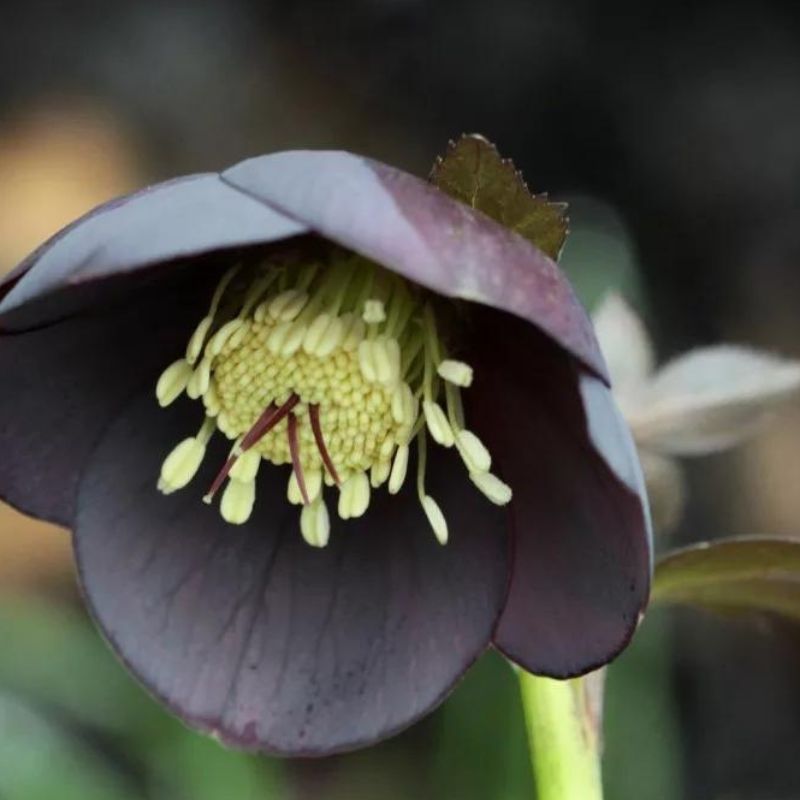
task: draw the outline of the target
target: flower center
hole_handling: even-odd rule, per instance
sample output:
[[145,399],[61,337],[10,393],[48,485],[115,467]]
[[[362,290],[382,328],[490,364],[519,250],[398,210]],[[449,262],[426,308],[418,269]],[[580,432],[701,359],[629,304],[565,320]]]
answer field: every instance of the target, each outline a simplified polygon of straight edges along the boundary
[[190,338],[185,356],[167,367],[158,381],[156,395],[162,408],[184,394],[203,403],[206,418],[197,434],[180,442],[163,461],[158,487],[166,495],[186,486],[198,471],[211,437],[217,430],[233,442],[231,453],[203,499],[210,504],[224,485],[219,511],[227,522],[241,525],[249,519],[254,505],[257,473],[263,461],[291,467],[287,490],[287,501],[301,506],[300,529],[307,543],[324,547],[331,531],[323,487],[338,487],[338,515],[343,519],[360,517],[367,511],[372,491],[386,484],[389,494],[397,494],[405,483],[412,441],[417,440],[417,487],[420,503],[437,538],[443,545],[449,536],[446,521],[437,503],[425,490],[426,436],[445,447],[456,447],[475,486],[495,504],[508,503],[512,490],[490,472],[491,456],[475,434],[465,428],[460,391],[472,382],[472,370],[466,363],[447,358],[430,297],[421,289],[354,254],[337,252],[326,261],[298,264],[273,261],[249,268],[238,266],[226,272],[215,291],[209,309]]

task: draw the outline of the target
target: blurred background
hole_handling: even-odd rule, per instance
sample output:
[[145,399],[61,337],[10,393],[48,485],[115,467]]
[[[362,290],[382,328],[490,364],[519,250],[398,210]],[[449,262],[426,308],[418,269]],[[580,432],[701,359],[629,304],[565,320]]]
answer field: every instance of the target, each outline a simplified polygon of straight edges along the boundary
[[[484,133],[521,167],[532,188],[571,202],[572,233],[562,261],[589,307],[609,288],[619,288],[646,316],[663,359],[697,344],[742,341],[800,358],[800,20],[795,5],[765,0],[671,3],[570,0],[357,0],[333,3],[320,0],[117,0],[111,3],[3,0],[0,50],[0,272],[7,269],[65,223],[104,199],[175,174],[216,169],[258,152],[301,147],[346,148],[425,174],[449,138],[467,130]],[[498,657],[487,656],[436,714],[392,741],[363,753],[315,762],[282,762],[227,752],[165,716],[118,667],[84,615],[74,582],[68,534],[0,508],[0,800],[207,800],[414,798],[518,800],[533,797],[513,677]],[[800,798],[800,648],[794,631],[659,609],[649,616],[632,648],[610,669],[607,705],[606,784],[611,800]],[[800,409],[798,404],[757,440],[733,452],[688,464],[691,495],[686,518],[659,548],[722,535],[764,533],[800,536]]]

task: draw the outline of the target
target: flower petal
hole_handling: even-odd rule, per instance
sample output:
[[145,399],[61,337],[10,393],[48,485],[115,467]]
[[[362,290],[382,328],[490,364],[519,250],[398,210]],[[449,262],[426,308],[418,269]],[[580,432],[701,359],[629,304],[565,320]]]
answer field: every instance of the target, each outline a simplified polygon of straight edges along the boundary
[[292,754],[324,754],[372,743],[406,726],[434,707],[487,645],[503,601],[507,578],[505,515],[468,488],[450,453],[430,454],[448,461],[430,469],[429,487],[448,512],[453,533],[446,548],[436,543],[411,486],[395,497],[377,492],[363,519],[334,525],[329,544],[321,550],[307,546],[300,535],[297,509],[285,503],[286,470],[269,466],[260,470],[254,519],[242,527],[227,526],[199,497],[227,451],[222,441],[206,459],[206,469],[186,491],[164,498],[154,490],[160,460],[192,423],[179,408],[160,410],[147,398],[134,404],[111,427],[92,458],[81,486],[75,543],[82,582],[94,614],[120,656],[145,685],[189,724],[214,734],[231,746]]
[[636,392],[641,390],[647,377],[652,373],[654,362],[652,343],[642,320],[621,295],[615,292],[609,292],[600,303],[592,318],[599,344],[607,363],[616,400],[624,406],[626,398],[635,396]]
[[[77,288],[97,279],[131,272],[152,265],[222,249],[276,241],[305,232],[303,226],[231,189],[214,174],[198,174],[159,184],[100,206],[59,232],[24,261],[7,280],[12,286],[0,303],[0,326],[7,330],[27,328],[60,318],[88,304]],[[47,303],[41,300],[57,292]]]
[[329,239],[370,258],[437,293],[503,309],[534,323],[601,377],[607,373],[588,317],[556,263],[524,238],[414,176],[372,160],[344,152],[294,151],[253,158],[222,172],[223,180],[304,224]]
[[137,288],[142,276],[130,276],[125,279],[125,302],[98,310],[95,314],[75,317],[49,327],[20,334],[0,334],[0,373],[8,389],[0,394],[0,497],[24,512],[67,526],[72,522],[76,489],[82,466],[113,413],[147,382],[154,387],[159,371],[185,347],[186,332],[195,313],[191,299],[208,292],[209,280],[199,280],[202,271],[194,270],[189,285],[175,271],[173,281],[163,282],[157,292]]
[[641,396],[636,411],[627,417],[637,443],[643,447],[674,455],[698,455],[731,447],[751,435],[778,405],[797,393],[800,388],[800,363],[755,350],[736,346],[718,346],[694,350],[677,358],[659,371]]
[[495,633],[495,644],[503,653],[532,672],[561,678],[584,673],[610,660],[629,641],[648,596],[650,568],[650,534],[642,478],[632,441],[606,387],[530,327],[498,314],[479,322],[478,330],[493,331],[498,347],[489,342],[475,362],[476,381],[471,389],[468,416],[494,456],[502,477],[515,492],[509,507],[512,517],[514,554],[509,598]]

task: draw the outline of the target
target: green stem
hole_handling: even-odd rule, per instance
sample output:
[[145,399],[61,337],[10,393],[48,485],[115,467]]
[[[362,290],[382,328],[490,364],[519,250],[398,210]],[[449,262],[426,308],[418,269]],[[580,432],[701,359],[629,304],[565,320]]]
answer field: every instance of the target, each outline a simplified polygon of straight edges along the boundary
[[589,693],[590,689],[585,678],[562,681],[534,676],[518,670],[524,712],[529,740],[529,751],[538,800],[602,800],[602,791],[599,738],[593,717]]

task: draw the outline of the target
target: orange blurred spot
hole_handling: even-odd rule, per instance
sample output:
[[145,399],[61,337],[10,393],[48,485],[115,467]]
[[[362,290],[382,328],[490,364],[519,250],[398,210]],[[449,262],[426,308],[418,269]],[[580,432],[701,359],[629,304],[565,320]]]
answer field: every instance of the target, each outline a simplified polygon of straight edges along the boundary
[[17,116],[0,129],[0,226],[0,273],[8,270],[47,238],[73,219],[101,202],[138,187],[143,183],[143,176],[131,142],[118,122],[101,110],[85,105],[78,107],[41,107]]
[[55,580],[62,580],[72,572],[71,538],[69,532],[55,526],[29,518],[0,503],[0,595],[42,586]]
[[[133,144],[120,123],[103,110],[84,103],[67,105],[62,100],[59,105],[43,106],[19,114],[0,128],[0,251],[0,274],[10,269],[44,240],[75,218],[101,202],[141,186],[144,178]],[[72,569],[70,535],[62,529],[30,519],[0,503],[0,591],[28,589],[68,575]]]

